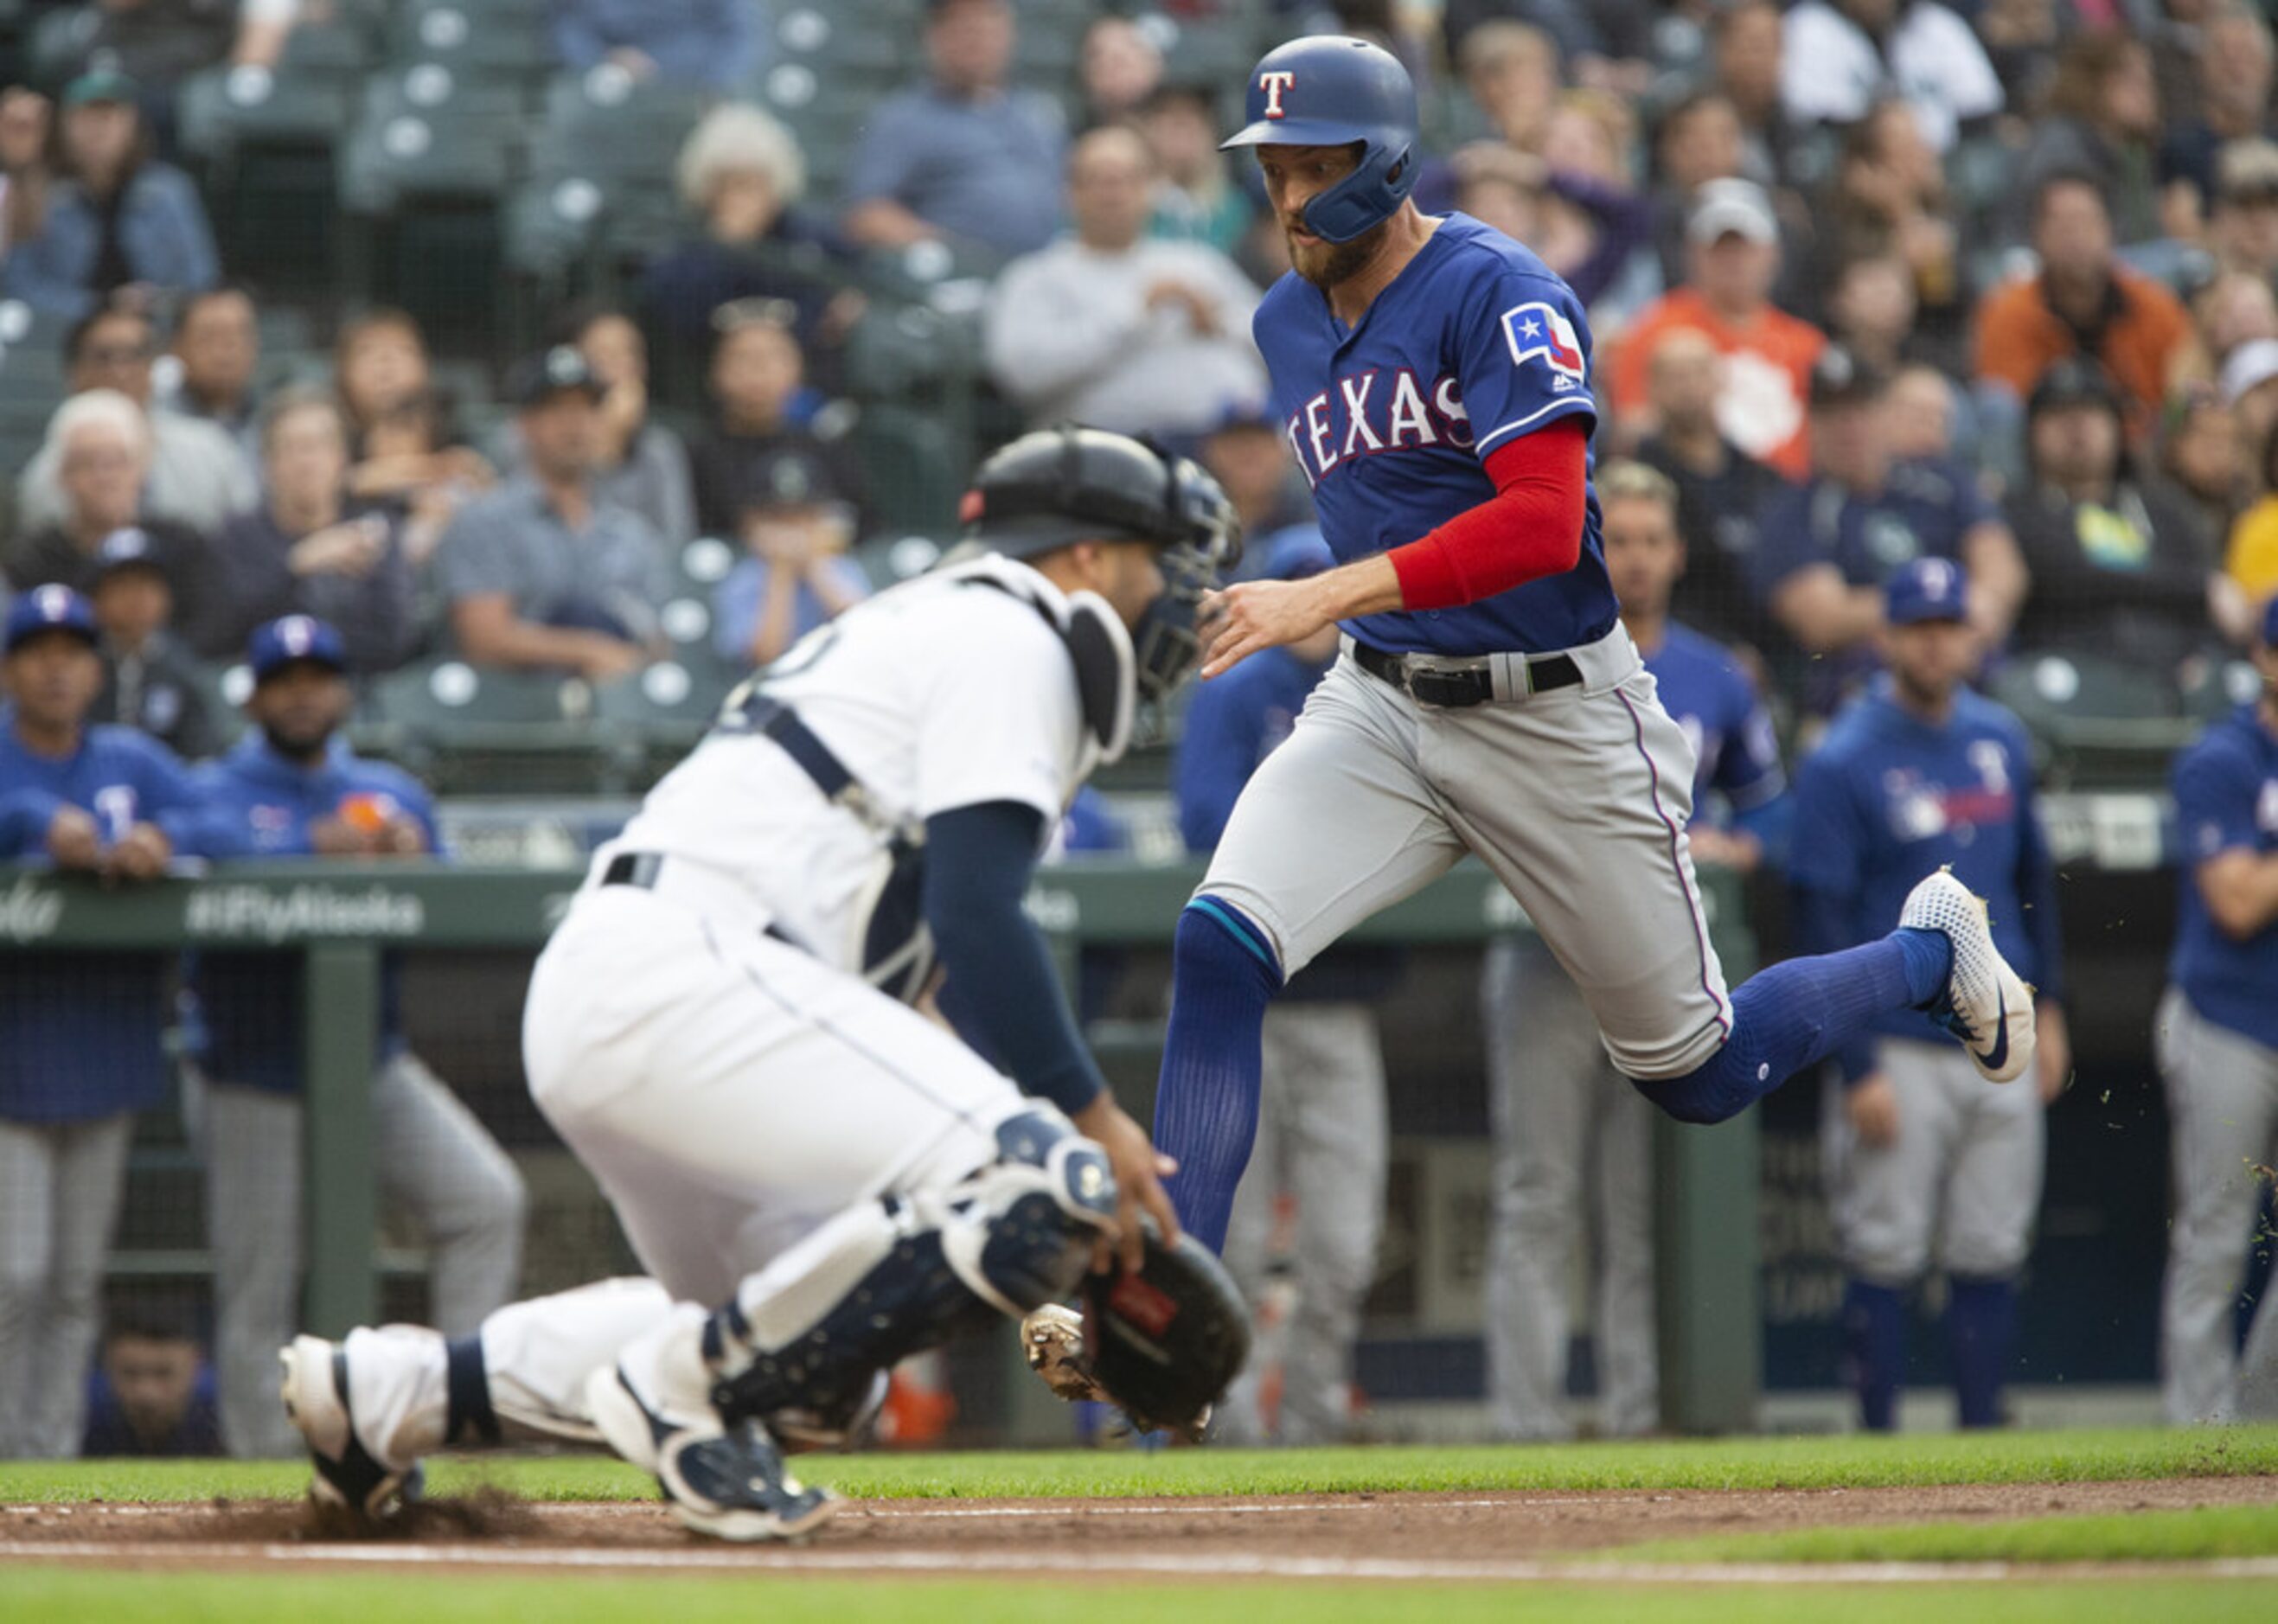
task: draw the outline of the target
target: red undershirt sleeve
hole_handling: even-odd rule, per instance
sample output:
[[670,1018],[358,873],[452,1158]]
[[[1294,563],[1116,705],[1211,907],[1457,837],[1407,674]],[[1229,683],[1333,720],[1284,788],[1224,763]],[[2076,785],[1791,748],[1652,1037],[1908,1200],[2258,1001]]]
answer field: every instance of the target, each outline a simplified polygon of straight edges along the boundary
[[1497,494],[1448,521],[1418,539],[1387,553],[1401,587],[1403,610],[1426,610],[1456,606],[1488,599],[1527,582],[1571,570],[1579,561],[1586,518],[1587,423],[1568,418],[1506,442],[1488,454],[1483,463]]

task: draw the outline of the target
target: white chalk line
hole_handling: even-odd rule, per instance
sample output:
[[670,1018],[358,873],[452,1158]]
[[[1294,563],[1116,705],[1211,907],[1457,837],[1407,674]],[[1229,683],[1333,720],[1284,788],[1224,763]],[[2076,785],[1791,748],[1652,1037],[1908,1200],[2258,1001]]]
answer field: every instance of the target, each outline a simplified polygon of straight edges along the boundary
[[[1571,1495],[1566,1496],[1514,1495],[1491,1498],[1426,1499],[1388,1497],[1300,1501],[1210,1503],[1205,1501],[1132,1504],[1098,1502],[1030,1506],[935,1506],[856,1500],[849,1509],[854,1514],[884,1520],[1076,1518],[1132,1516],[1207,1516],[1334,1513],[1380,1512],[1392,1507],[1441,1509],[1524,1509],[1538,1506],[1671,1502],[1676,1496],[1657,1493]],[[0,1506],[0,1516],[65,1515],[131,1516],[180,1513],[206,1503],[66,1502]],[[623,1502],[549,1502],[534,1509],[577,1514],[654,1513],[658,1508],[654,1499]],[[266,1502],[248,1500],[233,1504],[250,1506]]]
[[1677,1564],[1517,1559],[1481,1561],[1226,1553],[1114,1555],[1082,1552],[986,1552],[790,1549],[529,1547],[478,1544],[246,1544],[203,1545],[67,1541],[12,1544],[0,1548],[0,1562],[50,1560],[162,1561],[181,1566],[220,1562],[586,1569],[627,1569],[855,1574],[1144,1574],[1171,1579],[1265,1579],[1677,1585],[1857,1585],[2108,1580],[2116,1576],[2278,1580],[2278,1557],[2125,1564],[2042,1564],[1999,1561]]
[[815,1552],[812,1549],[592,1549],[592,1545],[547,1549],[489,1544],[127,1544],[88,1539],[0,1545],[0,1561],[89,1560],[197,1565],[201,1562],[363,1562],[385,1567],[478,1567],[687,1569],[691,1572],[781,1572],[786,1574],[1151,1574],[1163,1578],[1379,1578],[1382,1581],[1484,1581],[1489,1583],[1585,1583],[1588,1585],[1913,1585],[2110,1578],[2117,1572],[2154,1578],[2278,1578],[2278,1557],[2223,1558],[2198,1562],[2066,1565],[2046,1562],[1557,1562],[1196,1553],[1193,1556],[1100,1556],[1093,1552]]

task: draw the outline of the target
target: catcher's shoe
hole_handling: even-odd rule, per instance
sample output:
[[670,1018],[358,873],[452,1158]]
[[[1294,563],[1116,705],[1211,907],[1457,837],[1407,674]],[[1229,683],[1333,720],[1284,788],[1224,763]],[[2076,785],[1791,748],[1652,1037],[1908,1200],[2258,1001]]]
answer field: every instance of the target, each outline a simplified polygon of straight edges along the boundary
[[792,1540],[803,1537],[836,1513],[841,1501],[824,1490],[804,1487],[790,1475],[778,1447],[756,1419],[725,1426],[706,1401],[677,1406],[643,1397],[624,1364],[602,1368],[588,1379],[587,1406],[604,1438],[622,1457],[654,1475],[682,1522],[696,1531],[729,1541]]
[[1934,1022],[1959,1037],[1977,1071],[1991,1081],[2006,1084],[2023,1073],[2031,1063],[2037,1041],[2032,988],[2017,975],[1993,943],[1986,904],[1944,866],[1918,884],[1907,896],[1899,921],[1900,927],[1940,930],[1952,943],[1952,966],[1946,987],[1926,1012]]
[[280,1395],[286,1412],[306,1440],[314,1470],[309,1491],[311,1500],[371,1520],[386,1520],[421,1496],[424,1473],[417,1461],[405,1468],[393,1468],[372,1456],[356,1438],[350,1404],[347,1353],[338,1343],[303,1334],[279,1353],[282,1371]]

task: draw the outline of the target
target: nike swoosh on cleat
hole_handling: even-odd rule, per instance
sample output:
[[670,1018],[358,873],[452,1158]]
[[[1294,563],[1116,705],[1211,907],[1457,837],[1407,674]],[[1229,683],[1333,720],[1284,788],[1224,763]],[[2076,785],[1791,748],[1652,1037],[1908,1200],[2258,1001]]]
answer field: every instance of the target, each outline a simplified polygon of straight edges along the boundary
[[2006,989],[1997,987],[1997,1014],[1993,1043],[1982,1057],[1988,1069],[1999,1071],[2005,1064],[2008,1051],[2008,1038],[2006,1022]]

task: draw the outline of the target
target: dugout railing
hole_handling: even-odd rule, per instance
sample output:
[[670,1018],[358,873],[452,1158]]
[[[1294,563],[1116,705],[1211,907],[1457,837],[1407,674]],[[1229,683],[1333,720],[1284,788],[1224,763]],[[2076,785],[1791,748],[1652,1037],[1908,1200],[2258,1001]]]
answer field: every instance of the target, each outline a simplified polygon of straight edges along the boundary
[[[370,1090],[382,956],[390,949],[535,951],[570,901],[580,877],[577,870],[332,863],[231,865],[138,888],[108,889],[93,881],[26,870],[0,880],[0,975],[11,955],[252,949],[295,955],[301,1002],[308,1083],[305,1318],[312,1330],[332,1335],[373,1318],[380,1304],[379,1216],[371,1158]],[[1663,1425],[1686,1433],[1743,1430],[1754,1424],[1761,1369],[1757,1223],[1758,1141],[1754,1113],[1716,1129],[1687,1128],[1657,1118],[1655,1140],[1658,1308]],[[1052,938],[1070,986],[1082,949],[1166,948],[1181,907],[1200,874],[1194,866],[1089,858],[1046,869],[1028,898],[1031,913]],[[1361,927],[1359,938],[1425,947],[1472,946],[1526,926],[1510,895],[1479,865],[1468,864]],[[1754,965],[1754,949],[1731,875],[1703,872],[1704,901],[1728,977],[1735,982]],[[1152,1102],[1127,1096],[1124,1103],[1146,1120]]]

